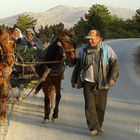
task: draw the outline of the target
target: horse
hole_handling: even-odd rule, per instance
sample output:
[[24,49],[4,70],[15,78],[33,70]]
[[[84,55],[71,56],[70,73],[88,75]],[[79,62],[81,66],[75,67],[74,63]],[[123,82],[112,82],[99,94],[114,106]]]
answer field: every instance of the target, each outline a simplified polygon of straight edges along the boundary
[[53,121],[58,118],[59,107],[59,103],[61,98],[61,82],[64,78],[64,74],[65,66],[73,67],[75,65],[76,57],[76,53],[75,49],[76,45],[72,38],[67,34],[63,32],[60,32],[58,35],[46,49],[44,57],[44,61],[48,64],[43,64],[36,66],[36,70],[37,74],[41,77],[46,70],[46,69],[50,68],[51,70],[47,77],[45,81],[42,81],[36,89],[35,94],[42,88],[44,93],[44,116],[43,123],[48,123],[50,118],[51,101],[53,97],[54,92],[56,93],[55,100],[55,105],[53,111],[52,117],[52,121]]
[[1,27],[0,28],[0,123],[1,125],[6,123],[7,122],[6,111],[7,113],[6,107],[8,98],[8,94],[10,86],[9,80],[10,76],[10,75],[12,71],[11,65],[12,65],[15,59],[14,54],[14,41],[13,41],[9,39],[9,34],[7,30]]

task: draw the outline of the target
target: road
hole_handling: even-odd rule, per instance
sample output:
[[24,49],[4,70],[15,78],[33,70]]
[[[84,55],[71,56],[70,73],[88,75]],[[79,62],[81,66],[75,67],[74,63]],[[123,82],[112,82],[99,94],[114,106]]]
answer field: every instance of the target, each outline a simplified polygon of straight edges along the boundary
[[[70,83],[70,78],[73,68],[67,68],[65,72],[65,80],[63,80],[62,89],[62,99],[60,104],[60,108],[59,119],[54,123],[42,124],[43,116],[43,94],[41,91],[35,99],[30,97],[23,102],[16,103],[13,110],[9,114],[9,122],[8,126],[5,130],[5,135],[3,135],[3,140],[65,140],[73,140],[71,139],[80,140],[116,140],[138,140],[140,137],[140,75],[136,73],[136,67],[134,64],[134,57],[133,55],[135,50],[140,44],[140,39],[121,39],[116,40],[109,40],[105,42],[112,46],[118,56],[120,69],[120,75],[118,80],[116,86],[111,89],[109,93],[108,98],[107,108],[105,116],[105,120],[103,128],[105,129],[105,133],[93,138],[94,137],[89,136],[89,131],[87,127],[85,118],[84,109],[84,101],[83,97],[82,90],[72,89]],[[30,89],[27,89],[23,92],[28,93]]]

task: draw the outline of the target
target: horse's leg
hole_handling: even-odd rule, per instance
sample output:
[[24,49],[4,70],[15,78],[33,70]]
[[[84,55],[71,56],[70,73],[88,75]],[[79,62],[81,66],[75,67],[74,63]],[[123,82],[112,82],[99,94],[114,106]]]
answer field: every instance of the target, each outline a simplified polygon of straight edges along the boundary
[[45,96],[44,99],[44,112],[45,114],[44,118],[43,123],[48,123],[49,119],[50,109],[50,104],[49,91],[49,86],[48,86],[44,84],[43,88],[44,96]]
[[55,89],[54,85],[50,85],[49,97],[50,99],[50,108],[53,109],[54,105],[54,97]]
[[56,93],[55,102],[55,106],[54,111],[52,117],[52,122],[53,120],[58,118],[59,107],[59,103],[61,98],[61,90],[60,92],[61,86],[61,79],[60,79],[56,86]]
[[56,95],[55,102],[55,106],[54,111],[52,116],[52,120],[55,119],[59,118],[58,117],[59,107],[59,103],[61,98],[61,94],[60,90],[56,90]]
[[45,114],[44,119],[48,119],[49,121],[50,108],[50,100],[45,94],[44,103],[45,107],[44,108]]
[[4,84],[0,89],[0,102],[1,100],[0,105],[0,120],[1,124],[5,124],[7,121],[6,113],[7,107],[7,99],[8,93],[9,91],[7,82],[4,80]]

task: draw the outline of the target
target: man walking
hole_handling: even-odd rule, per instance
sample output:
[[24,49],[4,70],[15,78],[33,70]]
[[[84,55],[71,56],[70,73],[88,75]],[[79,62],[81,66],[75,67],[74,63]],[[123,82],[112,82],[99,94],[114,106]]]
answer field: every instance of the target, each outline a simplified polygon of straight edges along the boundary
[[88,35],[86,37],[88,43],[84,47],[80,49],[78,55],[77,62],[74,69],[71,80],[72,86],[72,87],[76,89],[79,76],[79,74],[82,81],[85,104],[85,113],[88,127],[90,131],[90,135],[94,136],[101,132],[103,132],[102,126],[103,124],[105,111],[106,107],[108,90],[115,84],[118,77],[119,71],[119,69],[117,57],[115,53],[111,47],[107,45],[102,43],[100,32],[94,29],[89,31]]

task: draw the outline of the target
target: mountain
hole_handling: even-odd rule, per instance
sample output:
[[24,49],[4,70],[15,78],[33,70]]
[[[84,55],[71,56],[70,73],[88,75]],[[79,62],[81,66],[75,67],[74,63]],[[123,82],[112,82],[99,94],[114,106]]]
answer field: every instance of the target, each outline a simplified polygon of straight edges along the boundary
[[124,19],[125,20],[129,18],[132,18],[133,14],[134,16],[136,12],[130,9],[122,8],[116,8],[108,6],[108,8],[112,15],[116,15]]
[[[61,22],[66,26],[64,27],[69,28],[71,27],[82,17],[84,17],[84,14],[89,11],[87,10],[90,8],[84,7],[74,7],[63,5],[59,5],[46,11],[35,13],[31,12],[27,12],[16,15],[14,15],[10,17],[0,19],[0,24],[4,24],[9,26],[13,26],[16,22],[17,19],[19,15],[26,14],[28,14],[32,16],[36,19],[38,19],[36,28],[39,28],[42,24],[42,26],[49,25],[59,24]],[[108,7],[108,8],[112,15],[113,14],[118,15],[118,16],[123,18],[124,19],[131,18],[135,13],[136,12],[130,9],[122,8],[118,8]]]

